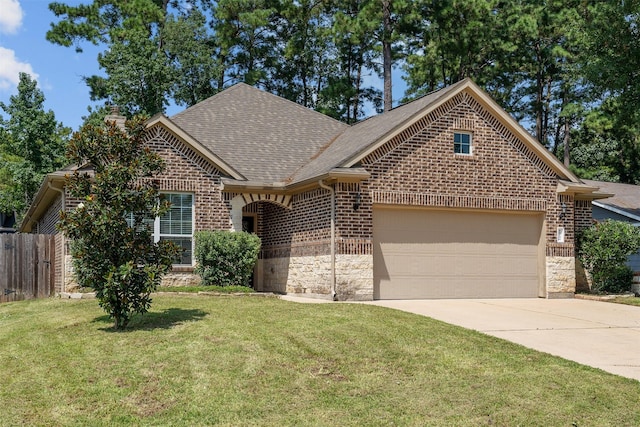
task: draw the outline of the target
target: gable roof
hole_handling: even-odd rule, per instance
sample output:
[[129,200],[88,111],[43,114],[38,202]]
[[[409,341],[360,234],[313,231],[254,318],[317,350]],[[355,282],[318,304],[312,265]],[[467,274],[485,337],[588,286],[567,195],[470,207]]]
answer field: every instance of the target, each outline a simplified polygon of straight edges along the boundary
[[199,155],[205,159],[211,164],[223,173],[227,174],[236,179],[246,179],[241,174],[230,165],[214,153],[207,149],[190,135],[163,114],[160,113],[147,120],[146,124],[147,128],[152,128],[153,126],[160,125],[172,133],[186,144]]
[[396,129],[424,115],[431,105],[444,98],[464,83],[463,81],[426,95],[409,103],[402,105],[382,114],[371,117],[355,124],[343,132],[327,147],[296,173],[292,181],[302,181],[336,167],[351,167],[355,162],[348,162],[349,159],[356,158],[360,160],[364,155],[357,156],[370,147],[377,146],[380,141],[386,141],[391,138],[386,138]]
[[[224,186],[232,191],[242,191],[250,188],[262,191],[283,192],[297,191],[304,186],[317,185],[320,179],[358,182],[367,178],[369,173],[357,165],[362,159],[388,142],[397,135],[460,93],[466,92],[484,107],[561,178],[558,191],[577,194],[586,199],[602,198],[608,195],[593,193],[598,189],[584,184],[523,128],[487,94],[468,78],[380,115],[369,118],[351,126],[277,96],[241,83],[235,85],[169,118],[163,115],[154,116],[146,123],[150,127],[162,125],[226,175],[222,180]],[[28,230],[59,191],[57,187],[60,178],[55,172],[46,178],[22,225],[22,231]]]
[[615,183],[601,181],[583,180],[586,184],[598,187],[603,192],[611,194],[612,195],[608,198],[592,202],[594,205],[627,217],[635,221],[640,221],[640,186],[631,184]]
[[365,157],[388,142],[394,137],[455,96],[464,91],[471,95],[494,115],[498,117],[504,125],[521,140],[556,173],[562,178],[578,183],[579,179],[551,154],[490,97],[468,78],[426,95],[414,101],[395,108],[388,112],[370,118],[354,125],[339,135],[328,147],[300,169],[293,178],[294,182],[301,181],[326,172],[332,168],[341,167],[352,167]]
[[243,83],[239,83],[171,117],[170,120],[196,140],[205,148],[231,166],[249,181],[282,182],[338,134],[348,127],[348,125],[285,99],[252,87]]

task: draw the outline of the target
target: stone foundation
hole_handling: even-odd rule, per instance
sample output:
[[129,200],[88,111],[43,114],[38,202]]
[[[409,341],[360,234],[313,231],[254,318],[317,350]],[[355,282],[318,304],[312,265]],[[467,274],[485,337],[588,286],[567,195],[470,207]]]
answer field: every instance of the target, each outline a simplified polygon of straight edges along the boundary
[[[188,272],[171,272],[166,275],[163,278],[160,286],[199,286],[201,282],[201,278],[196,274]],[[66,255],[64,265],[64,279],[62,291],[67,293],[75,291],[80,288],[75,275],[73,264],[73,259],[71,255]]]
[[342,301],[348,300],[353,301],[369,301],[373,300],[373,255],[336,255],[336,292],[339,300]]
[[576,291],[587,292],[591,291],[593,284],[592,278],[590,273],[584,268],[579,260],[576,260]]
[[323,255],[319,256],[311,256],[272,258],[263,260],[263,290],[267,292],[284,293],[303,294],[310,297],[331,298],[331,264],[330,255]]
[[[331,256],[327,255],[284,258],[274,258],[262,260],[262,290],[267,292],[299,294],[304,296],[328,299],[332,298],[331,291]],[[338,300],[373,300],[373,255],[336,255],[336,292]]]
[[75,274],[73,264],[73,257],[70,255],[65,255],[64,260],[64,279],[63,283],[62,292],[72,292],[79,288]]
[[201,282],[201,278],[197,274],[186,272],[171,272],[163,276],[160,286],[166,287],[171,286],[179,287],[180,286],[199,286]]
[[576,270],[575,259],[572,257],[560,257],[546,256],[546,298],[571,297],[575,294],[576,286]]

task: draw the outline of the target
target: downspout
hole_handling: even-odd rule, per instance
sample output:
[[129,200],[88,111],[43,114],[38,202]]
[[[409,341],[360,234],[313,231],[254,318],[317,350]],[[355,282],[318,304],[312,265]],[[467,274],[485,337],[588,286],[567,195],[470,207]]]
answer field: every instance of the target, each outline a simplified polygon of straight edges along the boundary
[[321,188],[328,190],[331,194],[331,222],[330,220],[331,228],[331,250],[331,293],[333,301],[337,301],[338,299],[336,291],[336,272],[335,237],[335,192],[333,187],[324,184],[322,180],[319,180],[318,183]]
[[48,188],[61,194],[61,211],[65,211],[66,210],[65,201],[66,203],[65,195],[65,191],[62,189],[57,188],[52,186],[51,183],[52,182],[47,182],[48,186]]
[[[66,246],[64,237],[64,233],[62,236],[62,251],[63,251],[62,255],[63,257],[61,265],[62,265],[60,291],[65,293],[66,289],[65,283],[66,279],[65,275],[66,265]],[[49,189],[61,193],[61,210],[62,212],[66,211],[66,205],[65,190],[56,188],[52,186],[50,180],[47,183]]]

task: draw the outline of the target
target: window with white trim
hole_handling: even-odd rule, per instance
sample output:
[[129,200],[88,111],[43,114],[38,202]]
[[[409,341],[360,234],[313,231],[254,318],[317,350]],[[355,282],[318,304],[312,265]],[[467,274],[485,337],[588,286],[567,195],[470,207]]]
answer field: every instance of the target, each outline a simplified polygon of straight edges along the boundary
[[164,193],[160,195],[171,204],[170,209],[163,215],[155,220],[154,227],[154,241],[165,240],[171,241],[184,250],[175,264],[182,265],[192,265],[193,230],[194,222],[194,198],[193,194],[185,193]]
[[[173,265],[186,265],[191,266],[193,263],[193,238],[194,216],[194,195],[189,193],[161,193],[160,197],[171,204],[170,209],[163,215],[154,219],[144,219],[144,223],[149,225],[153,233],[153,241],[168,240],[173,242],[183,250]],[[127,217],[127,223],[132,227],[133,221],[132,214]]]
[[472,141],[471,134],[467,133],[456,132],[454,135],[454,153],[457,154],[468,154],[468,155],[472,154]]

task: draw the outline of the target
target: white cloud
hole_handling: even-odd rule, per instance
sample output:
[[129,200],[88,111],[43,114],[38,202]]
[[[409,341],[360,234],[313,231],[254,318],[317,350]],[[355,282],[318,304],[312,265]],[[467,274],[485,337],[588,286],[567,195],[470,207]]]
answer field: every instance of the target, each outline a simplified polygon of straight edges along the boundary
[[36,80],[38,76],[33,70],[31,64],[24,62],[20,62],[18,58],[16,58],[14,51],[0,46],[0,90],[7,90],[17,86],[19,82],[19,73],[24,72],[30,75]]
[[15,34],[22,24],[23,12],[18,0],[0,0],[0,21],[0,33]]

